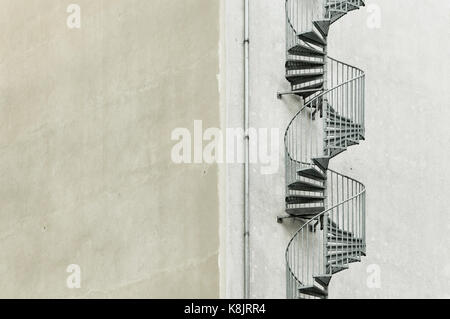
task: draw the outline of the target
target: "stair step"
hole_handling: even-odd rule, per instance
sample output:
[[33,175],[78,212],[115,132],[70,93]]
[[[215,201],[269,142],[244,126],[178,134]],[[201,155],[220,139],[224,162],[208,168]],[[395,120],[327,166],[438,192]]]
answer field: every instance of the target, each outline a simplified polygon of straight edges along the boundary
[[327,249],[332,250],[353,250],[357,248],[358,249],[362,249],[362,244],[360,243],[329,243],[331,242],[327,243]]
[[302,69],[294,69],[286,71],[286,78],[296,77],[300,76],[305,77],[310,77],[323,76],[324,72],[323,71],[323,67],[321,66],[313,67],[309,66],[309,67]]
[[311,167],[309,168],[301,169],[297,171],[297,174],[300,176],[315,180],[320,181],[325,181],[327,178],[327,176],[321,172]]
[[344,151],[348,148],[341,146],[329,145],[331,146],[327,146],[323,149],[328,150],[340,150]]
[[299,288],[299,292],[302,294],[304,294],[312,296],[319,297],[323,298],[328,296],[328,292],[325,290],[316,286],[312,285],[313,286],[306,286]]
[[347,12],[343,12],[335,10],[331,10],[330,13],[330,23],[332,24],[334,23],[342,17],[345,16]]
[[341,257],[343,258],[333,259],[327,261],[327,266],[335,265],[338,266],[343,265],[347,265],[351,263],[360,262],[361,260],[360,258],[356,257]]
[[318,92],[321,92],[322,90],[322,84],[320,87],[315,89],[301,90],[300,92],[296,92],[295,95],[303,97],[305,100],[312,95]]
[[327,118],[327,120],[326,121],[328,126],[333,125],[331,126],[348,127],[352,128],[355,127],[361,127],[361,125],[356,123],[352,123],[343,121],[335,120]]
[[326,198],[324,196],[306,195],[291,195],[286,197],[286,203],[291,204],[304,204],[313,203],[324,202],[322,201]]
[[330,146],[326,146],[324,149],[325,154],[327,154],[329,158],[333,158],[345,151],[348,149],[345,147],[343,147],[331,145]]
[[323,64],[308,64],[300,61],[298,62],[287,62],[285,63],[286,71],[286,75],[300,74],[300,75],[304,74],[305,75],[323,75],[324,68]]
[[325,38],[327,37],[329,30],[329,29],[331,22],[330,20],[316,20],[318,21],[313,21],[313,23],[322,36]]
[[327,259],[330,260],[338,258],[347,257],[357,257],[361,256],[360,251],[346,251],[342,252],[332,252],[327,255]]
[[330,265],[332,266],[327,266],[326,271],[328,273],[335,274],[348,269],[350,267],[347,265]]
[[324,171],[326,171],[328,168],[330,158],[328,157],[319,157],[315,158],[312,158],[312,161]]
[[323,72],[318,72],[320,73],[311,73],[297,74],[287,75],[286,78],[292,85],[296,85],[310,82],[315,81],[322,80],[323,82]]
[[327,273],[331,271],[332,274],[336,274],[342,271],[349,269],[349,265],[329,265],[325,268],[327,269]]
[[298,38],[301,40],[315,44],[315,45],[324,46],[326,45],[326,42],[317,32],[313,31],[307,31],[309,32],[305,32],[298,35]]
[[331,226],[328,229],[328,233],[335,236],[337,234],[341,236],[348,236],[352,237],[354,235],[351,232],[338,228]]
[[292,183],[287,187],[292,190],[303,191],[323,191],[325,190],[325,186],[311,183],[303,181],[297,181]]
[[329,284],[332,278],[332,275],[317,275],[319,276],[314,276],[315,281],[317,282],[324,287],[328,287]]
[[337,114],[338,113],[332,112],[327,112],[327,118],[334,121],[335,120],[344,122],[353,123],[353,119],[352,121],[351,119]]
[[[325,4],[325,8],[330,9],[334,9],[339,8],[346,11],[346,12],[360,8],[356,4],[349,2],[351,1],[339,1],[341,2],[337,2],[329,3]],[[346,8],[348,10],[345,10]]]
[[361,243],[362,245],[362,239],[352,237],[348,236],[336,236],[333,234],[328,234],[327,239],[328,237],[328,242],[341,243]]
[[[326,136],[325,141],[327,143],[338,143],[348,141],[357,141],[359,137],[358,134],[354,133],[349,133],[347,134],[333,135],[327,134],[327,138]],[[336,145],[340,146],[337,144],[336,144]]]
[[309,57],[321,57],[325,56],[325,52],[319,50],[314,48],[307,45],[301,44],[300,43],[295,45],[288,50],[288,53],[294,55],[299,55]]
[[322,58],[320,61],[318,60],[295,59],[295,55],[294,57],[290,57],[286,60],[285,67],[288,69],[303,69],[318,68],[322,68],[322,70],[325,63]]
[[358,252],[360,256],[366,256],[365,251],[365,246],[361,244],[348,245],[344,245],[344,246],[338,244],[334,245],[327,244],[327,250],[330,252]]
[[344,247],[336,245],[334,246],[328,246],[327,244],[327,250],[330,252],[358,252],[361,256],[365,256],[365,254],[361,246],[355,246],[349,247],[349,246],[342,248]]
[[286,209],[286,213],[292,216],[301,217],[311,217],[311,218],[324,211],[325,209],[323,206],[321,207],[312,207],[294,208],[290,208]]
[[359,141],[353,139],[347,138],[334,138],[325,140],[326,146],[327,147],[331,147],[335,146],[338,147],[342,147],[346,148],[351,146],[358,145],[359,143]]
[[335,134],[337,134],[341,136],[344,135],[355,135],[359,137],[361,139],[363,139],[362,133],[362,129],[360,128],[327,128],[326,131],[327,135],[330,136],[335,136]]
[[361,125],[359,124],[351,124],[342,122],[338,122],[330,121],[326,120],[328,121],[326,122],[327,128],[339,128],[343,130],[348,132],[351,129],[361,129]]
[[300,90],[320,89],[322,89],[323,85],[323,77],[321,77],[318,82],[312,83],[308,83],[296,84],[292,85],[292,89],[293,91]]

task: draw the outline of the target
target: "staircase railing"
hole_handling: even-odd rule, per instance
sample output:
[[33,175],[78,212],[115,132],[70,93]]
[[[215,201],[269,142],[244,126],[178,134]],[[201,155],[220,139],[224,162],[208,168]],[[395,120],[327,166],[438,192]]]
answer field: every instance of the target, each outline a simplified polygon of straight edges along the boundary
[[313,21],[324,15],[323,9],[324,11],[321,1],[313,0],[286,0],[285,4],[286,12],[286,53],[292,47],[300,43],[305,43],[299,39],[298,39],[297,35],[302,32],[312,30],[313,28]]
[[[327,57],[328,83],[332,88],[321,93],[305,104],[290,122],[285,132],[286,190],[288,195],[291,191],[286,187],[298,179],[297,171],[314,165],[312,159],[325,155],[333,155],[333,146],[340,148],[348,147],[351,139],[342,137],[365,137],[365,98],[364,94],[365,84],[365,75],[362,70],[332,58]],[[331,129],[335,135],[327,141],[322,140],[323,132]],[[318,121],[318,119],[322,111],[323,121]],[[331,118],[326,116],[326,112],[332,114]]]
[[[300,193],[311,196],[313,192],[288,189],[289,185],[305,178],[298,175],[298,171],[307,168],[314,167],[320,171],[324,170],[315,164],[314,158],[325,157],[332,158],[351,145],[356,144],[365,137],[365,75],[363,71],[353,66],[329,57],[325,58],[293,55],[288,52],[291,48],[298,45],[312,47],[317,50],[327,50],[300,40],[298,34],[314,30],[313,21],[328,19],[335,21],[341,17],[339,11],[345,13],[365,4],[360,0],[286,0],[286,60],[326,62],[323,66],[315,66],[308,70],[288,70],[286,75],[293,75],[298,72],[325,74],[322,89],[307,99],[302,107],[290,122],[285,133],[286,197]],[[288,298],[311,298],[300,292],[300,288],[315,285],[317,277],[326,277],[346,268],[351,261],[357,261],[366,253],[365,205],[366,193],[365,186],[357,180],[329,169],[325,172],[327,177],[325,182],[324,203],[311,204],[287,204],[287,208],[304,208],[325,206],[324,210],[305,222],[291,239],[286,250],[286,289]],[[321,185],[320,181],[316,182],[306,178],[308,183]],[[293,86],[293,92],[302,88]]]
[[[288,245],[286,252],[286,280],[287,298],[309,298],[299,292],[299,287],[304,286],[313,286],[315,282],[314,276],[332,275],[333,268],[345,267],[349,259],[360,259],[366,251],[365,207],[366,191],[363,184],[349,177],[328,169],[327,175],[328,179],[327,204],[328,209],[309,220],[296,232]],[[327,242],[329,237],[338,237],[343,238],[341,242],[331,245]],[[346,239],[345,235],[349,235]]]

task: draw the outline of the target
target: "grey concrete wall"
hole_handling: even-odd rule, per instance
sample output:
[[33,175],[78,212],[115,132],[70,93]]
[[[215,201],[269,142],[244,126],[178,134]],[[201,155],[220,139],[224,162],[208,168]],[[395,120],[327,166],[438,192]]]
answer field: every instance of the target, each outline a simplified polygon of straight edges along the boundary
[[[202,119],[205,126],[220,126],[220,117],[218,84],[219,62],[219,1],[207,0],[75,0],[0,0],[0,297],[126,297],[138,298],[217,297],[219,293],[219,186],[219,168],[215,165],[174,165],[171,160],[171,131],[177,127],[192,128],[194,119]],[[66,288],[66,266],[77,263],[81,268],[81,288],[72,290]],[[81,5],[81,29],[68,29],[66,8],[71,2]]]
[[[332,296],[375,298],[450,298],[450,255],[447,250],[450,245],[450,218],[447,200],[450,189],[450,175],[446,158],[450,157],[450,130],[447,122],[450,117],[450,65],[447,60],[450,53],[450,1],[388,0],[379,0],[366,3],[379,5],[381,24],[379,29],[368,27],[367,18],[371,26],[370,13],[365,10],[348,17],[335,25],[330,36],[330,54],[359,66],[366,71],[366,133],[366,141],[335,160],[334,166],[357,177],[366,184],[368,217],[367,223],[368,255],[361,264],[356,264],[347,272],[343,272],[331,286]],[[367,268],[371,264],[380,265],[381,289],[370,289],[366,286]]]
[[[339,156],[331,163],[332,168],[355,177],[367,185],[367,211],[368,256],[359,264],[352,264],[349,270],[335,276],[330,287],[330,298],[450,297],[450,257],[448,253],[450,218],[446,200],[450,191],[450,176],[445,159],[450,155],[448,121],[450,114],[449,71],[449,1],[380,0],[367,2],[368,6],[376,3],[381,11],[381,27],[373,30],[371,13],[364,8],[343,18],[332,27],[329,39],[329,55],[364,69],[367,73],[366,92],[366,110],[367,132],[366,141]],[[283,132],[298,107],[294,98],[276,99],[276,91],[290,88],[284,77],[284,0],[251,0],[250,46],[251,94],[250,125],[254,127],[279,127]],[[251,193],[251,269],[252,297],[271,298],[285,298],[284,252],[290,236],[300,225],[296,223],[276,224],[276,216],[284,212],[284,181],[283,152],[280,152],[280,171],[274,175],[261,175],[258,165],[252,165],[250,181]],[[227,167],[227,216],[226,297],[242,297],[242,167]],[[242,101],[238,96],[242,90],[242,0],[229,0],[226,13],[227,31],[226,82],[230,86],[227,90],[227,125],[234,126],[242,123]],[[377,265],[380,270],[381,287],[375,290],[367,285],[369,265]]]

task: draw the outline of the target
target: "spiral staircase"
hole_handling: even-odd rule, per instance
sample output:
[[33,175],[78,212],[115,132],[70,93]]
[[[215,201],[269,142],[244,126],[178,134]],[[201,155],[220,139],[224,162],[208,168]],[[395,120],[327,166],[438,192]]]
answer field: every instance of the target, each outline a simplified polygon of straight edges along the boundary
[[364,110],[364,94],[365,76],[362,70],[327,56],[327,38],[330,26],[349,12],[364,6],[364,2],[360,0],[339,1],[335,0],[286,0],[287,29],[286,38],[286,78],[291,84],[291,91],[285,93],[302,97],[304,104],[291,121],[285,133],[286,171],[286,212],[290,218],[301,219],[304,223],[290,241],[286,250],[286,277],[287,297],[295,299],[327,298],[329,284],[333,275],[349,268],[350,263],[359,262],[366,252],[365,219],[365,188],[363,184],[349,177],[329,169],[329,161],[352,146],[358,145],[365,135]]

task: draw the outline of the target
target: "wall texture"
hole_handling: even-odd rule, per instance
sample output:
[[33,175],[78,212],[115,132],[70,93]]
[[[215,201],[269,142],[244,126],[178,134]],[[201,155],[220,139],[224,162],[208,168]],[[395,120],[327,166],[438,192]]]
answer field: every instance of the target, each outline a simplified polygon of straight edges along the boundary
[[[170,161],[171,131],[177,127],[192,128],[194,119],[202,119],[205,126],[220,126],[219,96],[217,76],[219,69],[219,0],[79,0],[75,1],[35,0],[0,0],[0,288],[0,297],[217,297],[219,293],[218,252],[219,245],[218,226],[219,214],[218,167],[213,165],[175,165]],[[66,266],[77,263],[81,267],[82,288],[73,290],[66,288]],[[75,2],[81,6],[81,29],[68,29],[66,7]]]
[[[367,132],[366,141],[344,153],[331,163],[332,168],[355,177],[367,185],[367,211],[368,256],[359,264],[352,264],[349,270],[335,276],[330,287],[331,298],[407,298],[450,297],[450,257],[448,253],[450,223],[449,210],[446,206],[450,187],[446,160],[450,155],[448,121],[450,117],[449,64],[447,60],[450,53],[449,33],[450,19],[450,1],[388,0],[367,1],[367,6],[375,4],[380,11],[381,24],[379,28],[372,28],[374,11],[365,9],[350,14],[333,25],[329,38],[329,51],[332,56],[366,70],[366,114]],[[250,3],[250,76],[251,86],[250,127],[279,127],[282,133],[300,104],[293,98],[276,99],[276,91],[289,89],[289,83],[284,79],[285,21],[284,0],[270,1],[261,0]],[[258,165],[252,165],[250,181],[251,204],[251,266],[252,297],[265,298],[285,298],[285,269],[284,252],[289,239],[300,224],[291,221],[279,226],[276,222],[276,216],[284,213],[284,152],[280,149],[280,171],[273,175],[261,175]],[[227,297],[242,297],[242,188],[237,187],[242,179],[242,169],[230,167],[228,171],[227,206]],[[227,33],[227,83],[235,89],[227,90],[227,125],[234,126],[242,122],[242,102],[233,95],[241,92],[242,82],[236,80],[242,75],[242,0],[230,0],[225,14],[229,27]],[[371,264],[380,270],[380,288],[370,288],[367,284]]]

